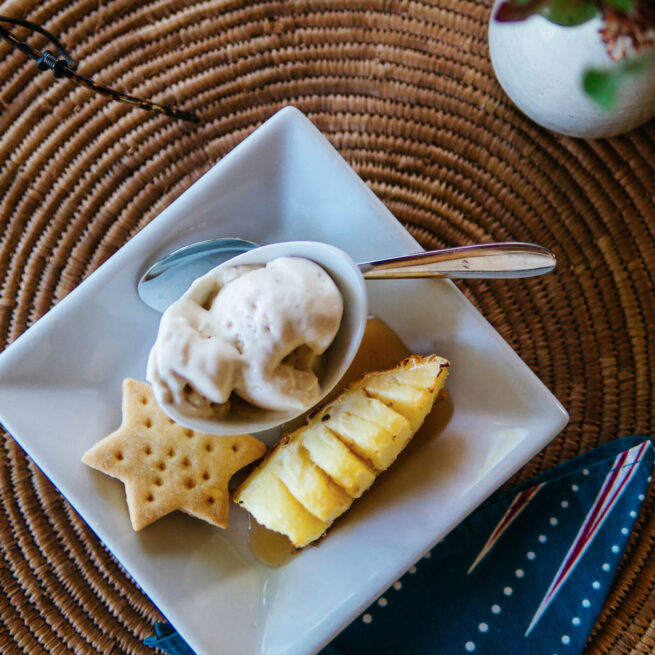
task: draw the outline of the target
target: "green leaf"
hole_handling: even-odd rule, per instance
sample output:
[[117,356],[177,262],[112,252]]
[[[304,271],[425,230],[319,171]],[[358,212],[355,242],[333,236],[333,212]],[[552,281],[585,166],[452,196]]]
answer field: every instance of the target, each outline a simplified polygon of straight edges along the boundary
[[632,13],[636,10],[637,6],[637,0],[602,0],[601,3],[604,7],[615,9],[624,13]]
[[607,111],[611,110],[615,103],[618,94],[619,84],[619,77],[613,72],[606,70],[591,69],[586,71],[583,78],[583,87],[586,93],[599,105]]
[[592,0],[551,0],[541,9],[541,13],[549,20],[557,24],[565,26],[573,26],[582,24],[594,18],[599,12],[597,4]]
[[616,10],[622,13],[629,14],[633,13],[637,8],[638,0],[506,0],[499,5],[494,19],[503,22],[520,21],[536,14],[541,14],[551,21],[564,26],[573,26],[582,24],[600,14],[601,9],[607,8]]
[[607,69],[590,69],[585,72],[583,79],[583,87],[585,91],[595,102],[608,111],[612,109],[616,103],[621,85],[628,77],[646,72],[650,68],[655,67],[655,51],[643,57],[628,59]]

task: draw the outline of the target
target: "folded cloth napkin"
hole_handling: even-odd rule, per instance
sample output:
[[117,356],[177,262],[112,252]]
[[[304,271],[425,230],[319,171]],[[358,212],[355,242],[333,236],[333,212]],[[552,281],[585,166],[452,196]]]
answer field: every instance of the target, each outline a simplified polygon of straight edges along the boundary
[[[426,555],[322,651],[321,655],[406,654],[410,655],[466,653],[520,655],[576,655],[581,653],[606,597],[650,483],[655,459],[655,442],[645,437],[623,437],[579,456],[509,490],[493,495]],[[144,641],[173,655],[193,655],[193,651],[168,624],[156,624],[157,635]]]

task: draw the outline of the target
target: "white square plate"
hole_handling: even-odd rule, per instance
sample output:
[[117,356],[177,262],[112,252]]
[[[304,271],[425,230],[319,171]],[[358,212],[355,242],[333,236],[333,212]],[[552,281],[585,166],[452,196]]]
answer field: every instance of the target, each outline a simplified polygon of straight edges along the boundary
[[0,355],[0,419],[9,431],[94,530],[199,655],[305,654],[317,651],[433,545],[566,426],[568,417],[561,405],[451,282],[433,280],[369,281],[370,311],[387,322],[414,352],[442,354],[453,363],[448,386],[454,413],[441,434],[406,452],[316,547],[307,548],[280,569],[268,569],[252,557],[247,546],[246,513],[232,505],[229,530],[223,531],[175,512],[137,534],[130,527],[122,484],[82,465],[79,458],[91,445],[117,427],[121,421],[120,381],[127,376],[143,380],[147,354],[156,334],[159,315],[140,302],[134,285],[146,266],[167,252],[194,241],[221,236],[246,238],[262,244],[287,240],[319,240],[343,248],[358,262],[419,250],[414,240],[301,112],[286,107],[241,143],[83,283]]

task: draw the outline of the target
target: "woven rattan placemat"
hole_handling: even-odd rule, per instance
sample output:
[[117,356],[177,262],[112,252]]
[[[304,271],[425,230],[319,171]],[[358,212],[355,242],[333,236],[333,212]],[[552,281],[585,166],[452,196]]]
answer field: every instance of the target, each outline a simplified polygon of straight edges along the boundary
[[[518,474],[521,480],[621,434],[655,433],[654,397],[655,341],[649,333],[655,321],[655,122],[623,138],[587,142],[557,137],[535,126],[516,111],[494,81],[485,38],[491,0],[258,0],[105,0],[10,0],[0,4],[0,13],[31,18],[61,36],[81,63],[80,71],[129,92],[199,112],[201,125],[178,122],[108,101],[37,70],[24,56],[0,42],[0,284],[0,341],[9,344],[252,130],[281,106],[292,102],[311,118],[408,229],[426,247],[512,239],[538,242],[555,250],[560,260],[557,274],[534,280],[461,285],[465,292],[569,409],[570,427]],[[1,442],[0,579],[0,652],[5,653],[146,653],[143,640],[159,613],[18,446],[5,435]],[[653,653],[655,646],[655,520],[651,493],[588,648],[589,653]]]

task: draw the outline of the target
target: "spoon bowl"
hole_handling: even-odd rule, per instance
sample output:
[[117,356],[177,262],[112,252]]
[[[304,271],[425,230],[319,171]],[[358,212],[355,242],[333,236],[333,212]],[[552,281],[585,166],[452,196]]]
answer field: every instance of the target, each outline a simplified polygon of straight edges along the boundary
[[157,311],[162,312],[176,300],[181,297],[195,279],[205,274],[230,259],[259,246],[255,242],[237,238],[223,238],[202,241],[181,247],[153,264],[141,277],[137,285],[138,295],[144,303]]
[[[242,253],[219,265],[216,269],[228,266],[256,264],[265,264],[280,257],[302,257],[318,264],[328,273],[339,289],[342,296],[344,310],[340,326],[334,340],[325,353],[325,365],[319,379],[321,400],[328,394],[343,376],[357,353],[364,333],[368,314],[367,294],[363,276],[358,266],[348,254],[333,246],[324,243],[299,241],[273,244],[259,247]],[[304,413],[308,408],[290,411],[277,411],[255,407],[236,398],[227,415],[221,418],[201,418],[189,416],[180,412],[178,407],[162,398],[153,386],[157,402],[169,417],[184,426],[194,430],[211,434],[230,435],[260,432],[278,427]]]

